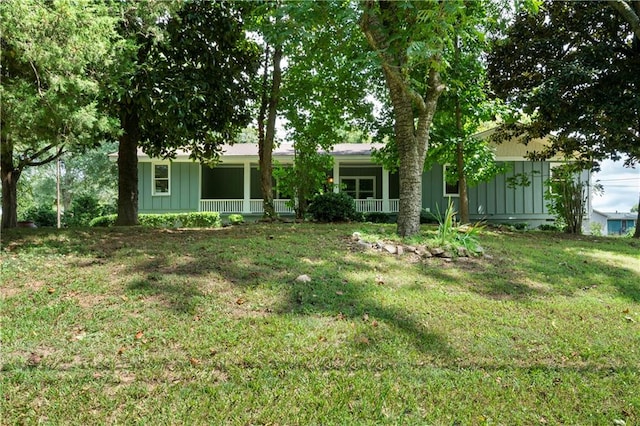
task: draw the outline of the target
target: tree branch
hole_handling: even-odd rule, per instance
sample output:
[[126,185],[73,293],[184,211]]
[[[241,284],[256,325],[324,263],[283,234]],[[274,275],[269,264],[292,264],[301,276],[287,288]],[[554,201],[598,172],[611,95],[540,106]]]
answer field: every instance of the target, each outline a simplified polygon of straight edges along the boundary
[[637,39],[640,40],[640,14],[637,12],[640,8],[637,4],[633,4],[635,5],[635,11],[627,1],[621,0],[609,0],[608,2],[611,7],[618,12],[621,17],[628,23],[630,24],[631,28]]
[[57,152],[40,161],[35,161],[37,158],[46,153],[50,150],[56,147],[56,144],[50,144],[45,147],[39,150],[32,154],[27,156],[20,160],[18,168],[22,169],[26,166],[39,166],[50,162],[55,160],[64,154],[64,151],[62,146],[58,148]]

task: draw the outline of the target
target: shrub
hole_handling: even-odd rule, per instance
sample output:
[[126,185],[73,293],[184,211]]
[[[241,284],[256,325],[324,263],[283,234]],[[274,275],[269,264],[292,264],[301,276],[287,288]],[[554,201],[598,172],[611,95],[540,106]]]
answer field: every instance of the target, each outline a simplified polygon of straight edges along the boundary
[[[140,226],[153,227],[213,227],[211,228],[221,227],[222,224],[219,212],[194,212],[192,213],[177,213],[155,214],[139,214],[138,218]],[[99,226],[104,227],[113,226],[117,218],[117,215],[106,215],[94,219],[90,222],[90,226]]]
[[425,209],[422,209],[420,213],[420,223],[423,224],[433,224],[438,223],[438,219],[437,216],[430,212]]
[[500,225],[512,230],[518,230],[523,231],[528,229],[528,223],[524,222],[516,222],[512,223],[506,222],[504,222],[500,224]]
[[335,193],[331,191],[326,193],[317,195],[313,200],[308,210],[315,220],[322,222],[351,221],[353,220],[357,221],[362,220],[363,215],[356,211],[355,203],[352,197],[343,192]]
[[440,247],[451,247],[460,253],[463,249],[472,254],[477,254],[482,253],[482,248],[479,243],[478,238],[479,233],[484,229],[484,224],[480,223],[476,223],[472,225],[467,225],[457,226],[455,219],[457,213],[454,209],[452,201],[450,199],[447,209],[443,215],[438,211],[437,217],[439,225],[436,235],[436,244]]
[[97,198],[91,195],[80,195],[73,199],[71,208],[69,212],[65,212],[65,224],[69,226],[85,226],[89,224],[93,218],[100,216],[102,212],[102,209]]
[[106,215],[97,217],[90,221],[89,226],[94,227],[109,227],[114,225],[117,218],[117,214],[109,214],[111,215]]
[[57,212],[52,209],[52,207],[45,205],[40,205],[28,209],[24,216],[24,220],[28,221],[32,221],[39,227],[53,227],[57,225]]
[[364,221],[368,222],[377,223],[393,223],[391,215],[389,213],[381,212],[369,212],[364,214]]
[[553,224],[542,224],[538,226],[538,229],[542,231],[552,231],[557,232],[561,230],[557,225]]
[[591,235],[596,236],[603,236],[603,231],[602,233],[603,228],[602,224],[597,222],[591,222],[590,225],[590,231]]
[[244,223],[244,219],[242,215],[240,214],[230,214],[228,217],[229,222],[234,225]]

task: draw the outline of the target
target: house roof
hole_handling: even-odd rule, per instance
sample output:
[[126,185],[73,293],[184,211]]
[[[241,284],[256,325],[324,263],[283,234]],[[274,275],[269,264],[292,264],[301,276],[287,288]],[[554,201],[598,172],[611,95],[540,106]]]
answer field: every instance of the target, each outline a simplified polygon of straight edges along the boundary
[[593,212],[605,217],[605,218],[613,220],[634,220],[638,217],[637,213],[627,212],[602,212],[597,210],[593,210]]
[[[349,143],[335,144],[329,153],[335,156],[345,156],[349,155],[362,156],[371,156],[373,148],[380,149],[385,145],[380,143],[375,144],[367,143],[357,144]],[[243,144],[225,145],[223,148],[223,156],[258,156],[258,144],[249,144],[245,143]],[[293,144],[280,144],[274,148],[273,155],[277,157],[280,156],[294,156],[294,150]]]
[[[343,143],[339,144],[335,144],[329,153],[334,156],[347,157],[351,156],[358,157],[368,157],[372,154],[372,150],[381,148],[385,145],[381,143],[364,143],[360,144],[352,143]],[[258,144],[250,143],[239,143],[231,145],[224,145],[222,148],[222,158],[254,157],[259,157]],[[294,149],[293,144],[283,143],[275,147],[273,151],[273,156],[277,158],[280,157],[294,157]],[[178,150],[176,153],[176,159],[185,159],[189,157],[189,152],[184,150]],[[149,160],[150,158],[139,147],[137,152],[139,158]],[[117,158],[117,153],[109,154],[113,159]]]

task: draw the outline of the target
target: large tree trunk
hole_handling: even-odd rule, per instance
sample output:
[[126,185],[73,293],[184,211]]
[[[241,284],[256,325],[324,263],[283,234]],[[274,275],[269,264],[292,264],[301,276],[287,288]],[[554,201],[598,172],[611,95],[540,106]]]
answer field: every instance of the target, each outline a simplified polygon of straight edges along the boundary
[[[273,200],[273,174],[272,155],[275,137],[275,126],[282,74],[281,69],[282,47],[278,45],[275,48],[273,58],[273,69],[272,82],[268,97],[263,97],[263,108],[261,108],[261,116],[258,121],[264,121],[264,105],[266,104],[267,115],[266,124],[266,132],[264,132],[264,137],[259,137],[259,162],[261,177],[261,189],[263,196],[263,209],[265,218],[272,219],[277,216]],[[266,61],[265,62],[265,78],[266,76]]]
[[[423,95],[415,91],[411,83],[411,77],[407,71],[406,49],[389,49],[393,37],[394,23],[385,21],[380,15],[380,10],[391,7],[393,2],[380,4],[380,9],[376,8],[374,0],[364,3],[364,12],[361,22],[361,26],[369,44],[379,54],[383,73],[393,106],[395,139],[398,150],[399,162],[400,193],[397,232],[402,238],[418,234],[420,230],[420,212],[422,208],[422,176],[429,139],[429,129],[437,107],[437,101],[444,88],[435,66],[427,69],[426,90]],[[430,59],[434,62],[440,61],[439,57],[435,56]]]
[[133,226],[138,224],[138,166],[137,149],[140,135],[139,128],[139,118],[136,112],[126,112],[121,118],[123,133],[119,139],[118,162],[118,216],[116,221],[116,225],[123,226]]
[[401,88],[393,84],[390,87],[395,119],[394,127],[399,158],[399,210],[397,222],[397,233],[401,236],[409,236],[418,234],[420,230],[420,214],[422,207],[422,175],[426,153],[426,143],[419,144],[415,132],[413,106],[410,98],[404,95]]
[[13,161],[13,144],[6,138],[2,136],[0,155],[0,174],[2,185],[2,221],[1,225],[2,229],[13,228],[17,226],[17,183],[21,173],[21,170],[15,168]]

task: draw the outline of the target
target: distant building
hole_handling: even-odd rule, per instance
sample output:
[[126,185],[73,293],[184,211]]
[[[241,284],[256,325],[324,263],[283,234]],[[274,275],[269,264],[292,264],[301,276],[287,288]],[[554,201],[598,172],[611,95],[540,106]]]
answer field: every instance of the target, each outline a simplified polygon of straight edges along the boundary
[[637,217],[637,213],[602,212],[596,210],[592,210],[591,223],[599,223],[602,227],[602,235],[622,235],[627,234],[628,230],[636,226]]

